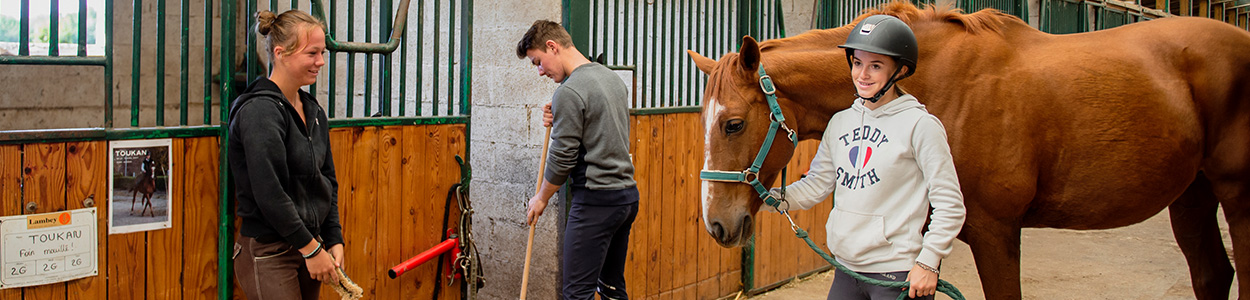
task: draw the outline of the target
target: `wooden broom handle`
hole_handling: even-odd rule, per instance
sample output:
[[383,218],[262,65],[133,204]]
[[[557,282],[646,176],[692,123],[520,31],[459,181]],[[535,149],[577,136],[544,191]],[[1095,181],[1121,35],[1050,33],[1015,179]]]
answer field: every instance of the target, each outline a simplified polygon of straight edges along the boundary
[[[529,229],[524,266],[523,270],[522,287],[519,299],[524,300],[526,299],[530,264],[531,260],[533,240],[535,231],[535,224],[530,224]],[[543,146],[540,156],[541,157],[535,194],[537,195],[541,190],[544,181],[543,177],[545,168],[546,155],[548,151],[548,146],[550,137],[551,129],[552,128],[548,127],[544,138],[542,142]]]

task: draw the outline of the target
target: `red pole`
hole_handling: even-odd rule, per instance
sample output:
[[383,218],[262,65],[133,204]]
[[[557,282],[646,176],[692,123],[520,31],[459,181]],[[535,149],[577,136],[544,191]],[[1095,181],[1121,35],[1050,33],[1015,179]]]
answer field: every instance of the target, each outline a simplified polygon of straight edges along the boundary
[[458,238],[452,238],[454,239],[449,239],[437,245],[390,269],[388,272],[389,277],[393,279],[414,268],[452,249],[458,244]]

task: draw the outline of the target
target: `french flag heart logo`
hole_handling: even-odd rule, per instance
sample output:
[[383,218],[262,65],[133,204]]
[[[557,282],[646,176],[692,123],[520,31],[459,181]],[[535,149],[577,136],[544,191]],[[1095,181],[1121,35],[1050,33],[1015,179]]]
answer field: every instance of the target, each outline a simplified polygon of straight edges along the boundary
[[849,157],[850,161],[854,167],[859,168],[865,167],[870,158],[872,154],[872,147],[864,147],[865,151],[864,152],[862,164],[858,159],[860,156],[859,154],[860,146],[855,146],[850,150]]

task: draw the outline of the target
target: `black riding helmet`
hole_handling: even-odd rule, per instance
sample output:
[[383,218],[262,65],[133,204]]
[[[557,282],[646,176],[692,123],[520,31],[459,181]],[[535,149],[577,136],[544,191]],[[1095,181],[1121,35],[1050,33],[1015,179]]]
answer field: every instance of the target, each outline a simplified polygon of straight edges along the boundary
[[[864,99],[876,103],[884,93],[893,87],[896,81],[914,74],[918,58],[918,47],[914,33],[907,25],[896,17],[885,15],[875,15],[866,18],[856,25],[849,34],[845,43],[837,47],[845,49],[848,66],[852,66],[854,50],[859,50],[893,57],[900,65],[895,71],[884,87],[873,97]],[[902,66],[908,66],[908,71],[902,77],[896,78]],[[855,97],[860,97],[857,92]]]

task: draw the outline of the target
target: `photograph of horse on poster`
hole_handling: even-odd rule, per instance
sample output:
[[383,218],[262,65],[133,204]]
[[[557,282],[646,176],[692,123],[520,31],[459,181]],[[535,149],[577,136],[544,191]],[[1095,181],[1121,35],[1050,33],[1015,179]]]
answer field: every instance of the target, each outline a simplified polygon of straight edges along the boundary
[[171,223],[170,214],[171,208],[169,190],[171,180],[170,139],[144,140],[114,141],[110,144],[110,177],[109,234],[115,234],[169,228]]

